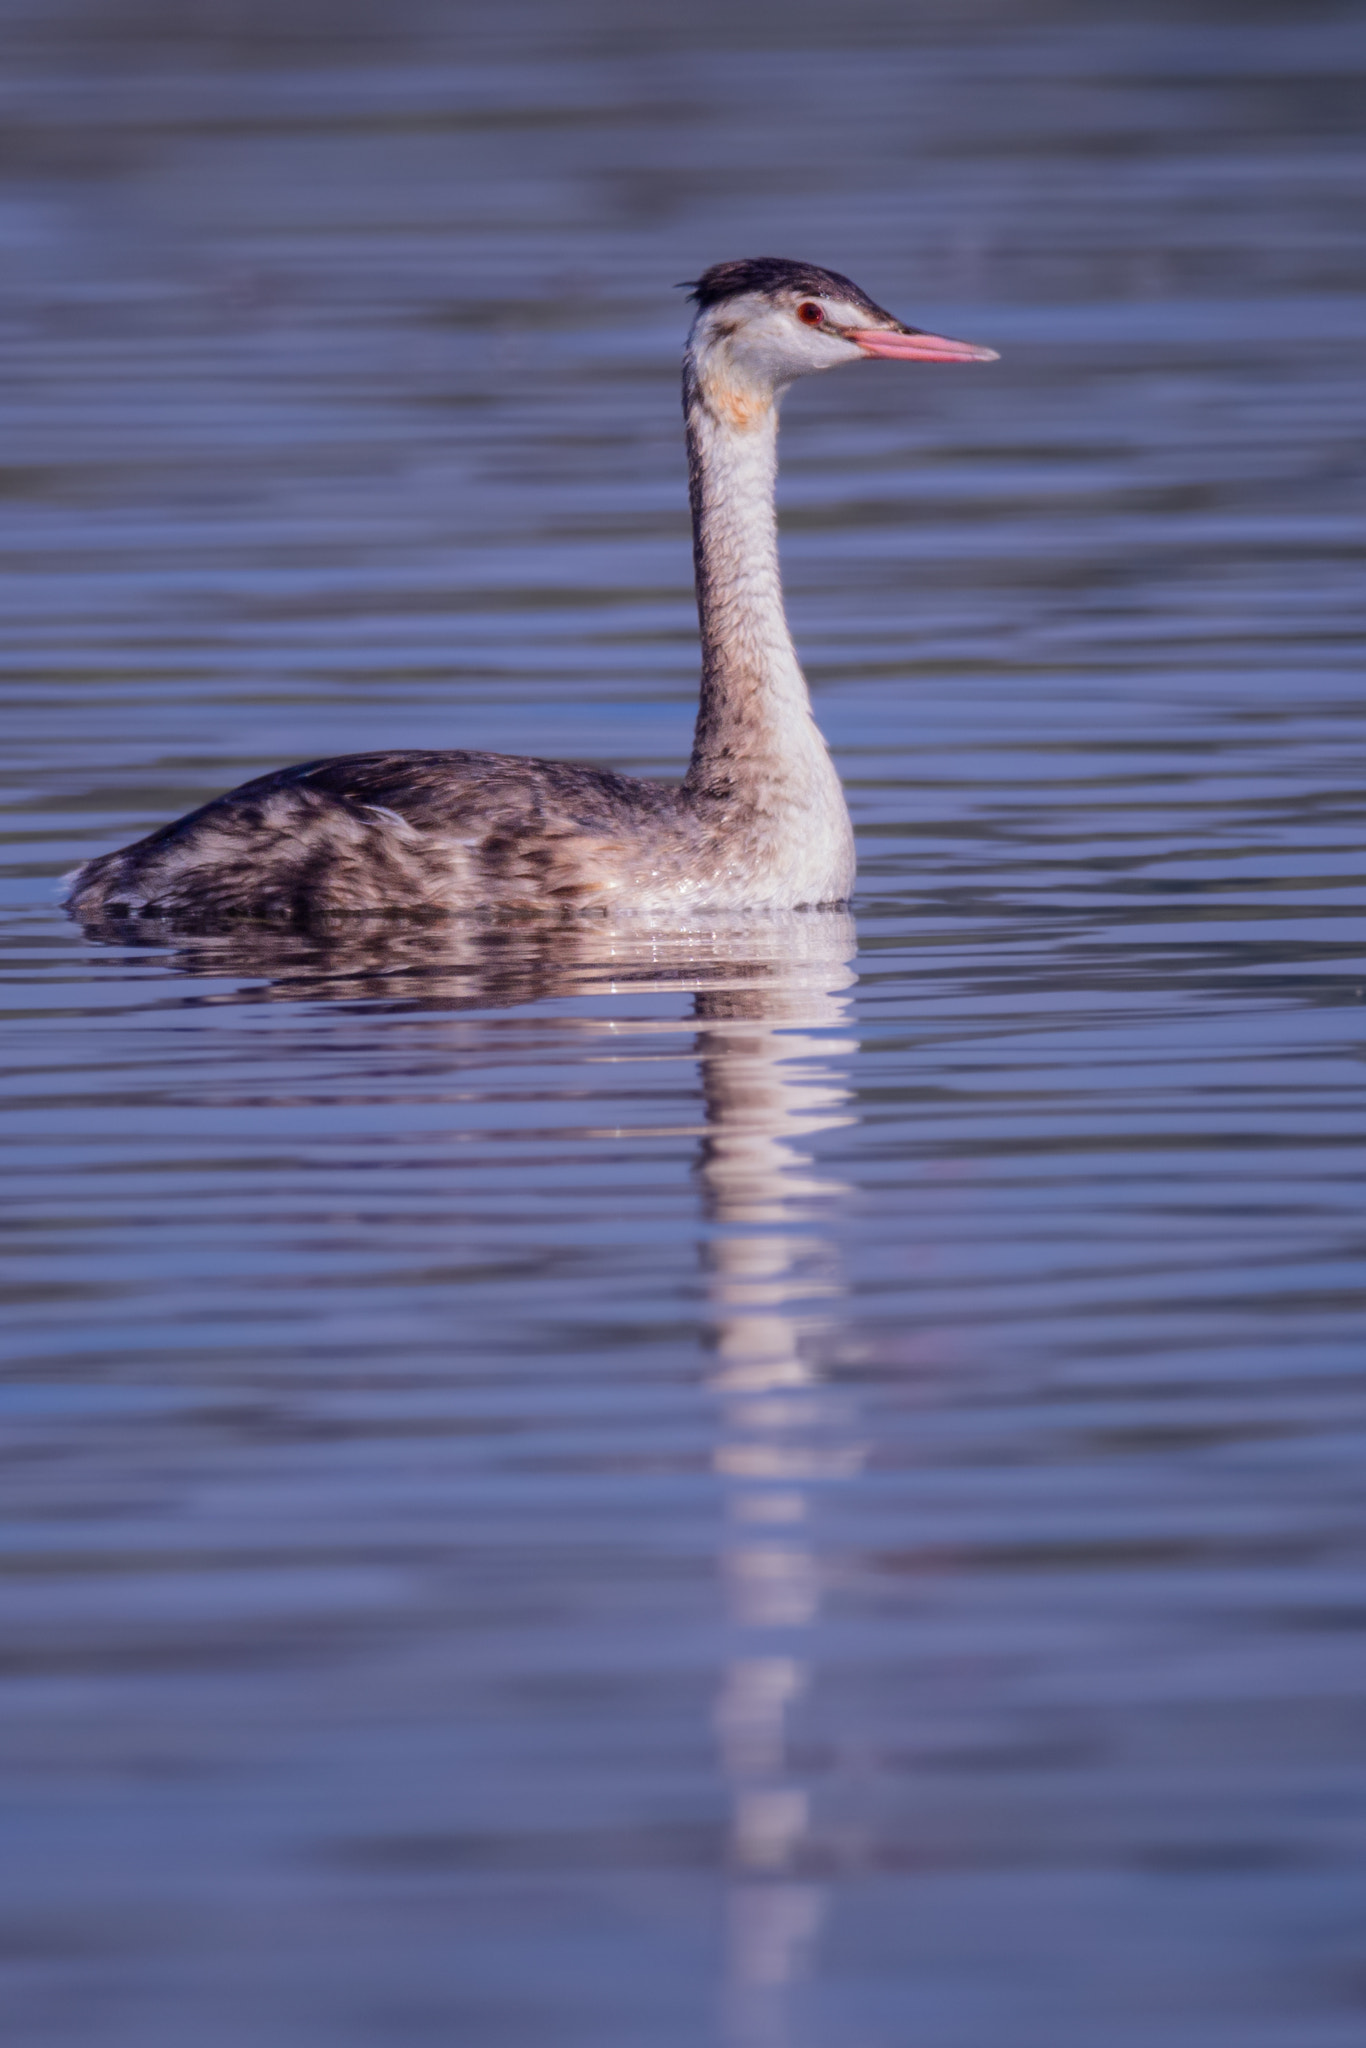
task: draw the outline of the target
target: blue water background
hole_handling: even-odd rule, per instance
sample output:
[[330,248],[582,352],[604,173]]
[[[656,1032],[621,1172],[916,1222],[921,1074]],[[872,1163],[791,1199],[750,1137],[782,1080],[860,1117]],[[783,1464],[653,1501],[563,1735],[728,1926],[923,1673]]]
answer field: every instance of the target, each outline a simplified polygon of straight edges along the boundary
[[[797,4],[508,6],[5,1],[0,172],[5,994],[0,1989],[25,2048],[1358,2048],[1366,2023],[1365,1893],[1366,949],[1362,352],[1366,337],[1366,13],[1359,7]],[[715,926],[99,946],[62,919],[60,873],[274,764],[370,746],[468,744],[675,774],[688,749],[696,665],[677,378],[685,280],[719,257],[776,252],[836,265],[909,320],[999,347],[990,371],[872,366],[797,388],[786,403],[780,500],[790,613],[861,838],[855,918]]]

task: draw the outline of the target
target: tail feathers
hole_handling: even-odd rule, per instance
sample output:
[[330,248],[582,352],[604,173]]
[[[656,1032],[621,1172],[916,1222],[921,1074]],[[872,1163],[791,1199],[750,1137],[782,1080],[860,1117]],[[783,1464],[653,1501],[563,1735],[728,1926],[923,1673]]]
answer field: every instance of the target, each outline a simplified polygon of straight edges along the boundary
[[63,902],[69,914],[83,923],[108,917],[137,915],[148,907],[146,898],[131,877],[124,876],[125,855],[116,853],[97,857],[83,863],[63,879]]

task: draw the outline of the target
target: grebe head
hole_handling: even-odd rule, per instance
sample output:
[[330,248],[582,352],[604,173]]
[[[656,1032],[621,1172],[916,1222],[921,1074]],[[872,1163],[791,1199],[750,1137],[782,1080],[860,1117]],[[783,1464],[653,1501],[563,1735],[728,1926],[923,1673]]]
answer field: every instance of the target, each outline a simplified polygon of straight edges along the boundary
[[710,268],[689,288],[698,308],[688,346],[690,366],[699,388],[736,417],[760,405],[764,410],[795,377],[874,357],[933,362],[996,361],[996,351],[906,326],[874,301],[847,276],[812,265],[774,257],[723,262]]

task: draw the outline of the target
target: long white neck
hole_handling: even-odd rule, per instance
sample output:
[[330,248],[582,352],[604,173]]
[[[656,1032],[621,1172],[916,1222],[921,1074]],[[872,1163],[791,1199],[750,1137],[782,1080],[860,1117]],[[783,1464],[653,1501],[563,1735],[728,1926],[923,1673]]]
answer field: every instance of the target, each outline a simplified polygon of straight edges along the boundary
[[801,859],[813,901],[844,900],[853,881],[852,837],[841,785],[811,712],[807,686],[788,630],[781,591],[775,501],[778,409],[772,395],[741,390],[708,378],[690,349],[684,365],[684,405],[687,427],[696,588],[702,647],[701,692],[694,747],[683,790],[693,800],[735,808],[762,820],[775,862]]

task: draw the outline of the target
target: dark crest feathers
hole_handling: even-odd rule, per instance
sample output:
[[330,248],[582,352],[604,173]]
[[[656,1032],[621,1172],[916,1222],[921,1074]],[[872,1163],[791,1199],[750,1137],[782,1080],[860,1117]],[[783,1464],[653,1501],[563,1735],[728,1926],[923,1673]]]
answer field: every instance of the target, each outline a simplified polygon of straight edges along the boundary
[[847,276],[807,263],[772,257],[731,260],[711,266],[701,277],[685,286],[700,309],[707,309],[739,294],[764,293],[772,295],[785,291],[826,296],[853,302],[884,319],[892,318]]

